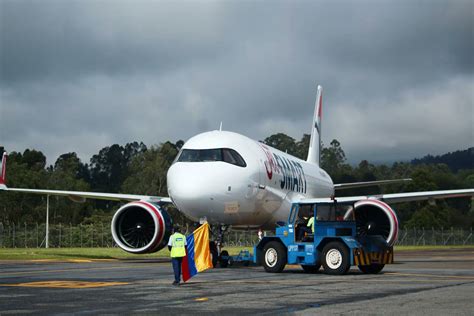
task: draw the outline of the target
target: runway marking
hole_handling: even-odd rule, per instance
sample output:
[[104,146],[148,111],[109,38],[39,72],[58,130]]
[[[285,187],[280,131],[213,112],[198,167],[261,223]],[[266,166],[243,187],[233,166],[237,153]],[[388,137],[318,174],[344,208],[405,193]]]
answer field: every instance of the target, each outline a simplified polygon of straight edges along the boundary
[[427,274],[409,273],[389,272],[387,272],[383,274],[386,275],[405,276],[410,276],[429,277],[442,278],[457,279],[461,279],[474,280],[474,276],[464,276],[444,275]]
[[107,267],[85,268],[71,268],[67,269],[47,270],[26,271],[14,272],[0,272],[0,275],[5,275],[9,276],[14,275],[27,275],[47,273],[66,272],[86,271],[99,270],[110,270],[121,269],[142,268],[148,266],[153,266],[166,264],[169,265],[169,263],[154,263],[152,264],[148,264],[132,266],[119,266]]
[[31,260],[31,262],[40,262],[40,263],[44,262],[48,263],[49,262],[64,262],[81,263],[89,263],[93,262],[92,260],[88,259],[72,259],[62,260],[58,261],[57,259],[33,259],[35,260]]
[[194,299],[194,301],[201,302],[208,301],[208,298],[206,297],[200,297],[202,298],[198,298]]
[[44,262],[48,263],[49,262],[61,263],[62,262],[81,263],[103,262],[110,262],[119,261],[116,259],[33,259],[31,260],[27,260],[27,262],[40,262],[40,263]]
[[0,286],[23,287],[28,287],[51,288],[66,288],[71,289],[90,288],[105,287],[109,286],[126,285],[131,284],[124,282],[97,282],[75,281],[41,281],[37,282],[32,282],[12,284],[0,284]]

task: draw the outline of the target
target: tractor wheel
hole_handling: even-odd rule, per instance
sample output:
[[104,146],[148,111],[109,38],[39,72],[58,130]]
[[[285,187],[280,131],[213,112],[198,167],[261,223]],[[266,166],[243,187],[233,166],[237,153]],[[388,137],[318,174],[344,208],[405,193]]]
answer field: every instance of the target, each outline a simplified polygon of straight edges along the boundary
[[322,256],[322,263],[324,270],[326,274],[337,275],[341,275],[346,274],[350,267],[350,262],[349,253],[347,247],[342,243],[338,241],[328,243],[323,249]]
[[384,267],[384,264],[378,264],[374,263],[376,264],[366,265],[359,265],[358,267],[360,271],[366,274],[376,274],[380,272],[381,272]]
[[287,253],[286,249],[280,242],[274,241],[269,241],[265,246],[263,250],[263,265],[266,272],[270,272],[277,273],[282,272],[287,262]]

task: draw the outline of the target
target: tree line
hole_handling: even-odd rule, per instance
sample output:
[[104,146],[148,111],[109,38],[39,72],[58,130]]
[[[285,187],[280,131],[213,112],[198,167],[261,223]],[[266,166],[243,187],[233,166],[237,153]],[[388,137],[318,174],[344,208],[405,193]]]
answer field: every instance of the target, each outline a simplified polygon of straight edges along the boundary
[[[167,196],[166,174],[184,142],[180,140],[175,143],[169,141],[148,147],[143,143],[134,142],[123,145],[116,144],[103,148],[86,163],[82,162],[74,152],[61,154],[53,165],[46,166],[46,156],[40,151],[27,148],[23,153],[11,152],[8,159],[7,176],[8,186],[22,188],[104,192],[137,194],[159,196]],[[468,188],[474,188],[474,167],[468,163],[459,168],[439,162],[440,156],[436,162],[430,156],[410,162],[396,162],[390,165],[382,164],[375,165],[365,160],[354,166],[350,165],[340,143],[334,139],[327,146],[323,145],[321,155],[321,165],[331,176],[335,183],[381,180],[411,177],[414,181],[404,184],[397,184],[381,187],[377,186],[340,191],[337,196],[375,194],[397,192],[422,191]],[[468,228],[474,226],[474,209],[469,198],[438,201],[434,204],[425,201],[399,204],[394,205],[403,227],[416,227],[437,228],[454,226]],[[108,225],[114,212],[119,206],[118,202],[98,200],[88,200],[84,203],[74,203],[63,197],[50,196],[50,220],[52,224],[86,224],[102,222]],[[28,194],[13,192],[0,192],[0,222],[9,223],[35,223],[44,221],[46,197],[42,195]],[[282,133],[278,133],[263,139],[264,143],[305,160],[307,155],[310,135],[304,134],[300,141]],[[183,224],[190,223],[183,215],[171,206],[168,210],[175,221]],[[456,152],[456,155],[465,156],[473,153],[472,148],[465,151]],[[0,156],[5,149],[0,146]]]

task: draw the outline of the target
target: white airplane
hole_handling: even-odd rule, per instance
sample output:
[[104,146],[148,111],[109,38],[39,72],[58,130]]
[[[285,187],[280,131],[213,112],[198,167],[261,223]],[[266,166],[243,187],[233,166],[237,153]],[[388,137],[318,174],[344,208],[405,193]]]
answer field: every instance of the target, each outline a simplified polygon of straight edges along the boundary
[[[306,161],[287,154],[269,146],[236,133],[224,131],[211,131],[194,136],[185,143],[168,171],[167,178],[169,198],[137,195],[88,192],[8,188],[5,183],[6,155],[3,156],[0,190],[64,196],[76,202],[82,202],[88,198],[123,201],[128,202],[117,210],[112,220],[111,229],[114,240],[123,250],[134,254],[155,252],[163,248],[167,243],[172,227],[172,220],[162,206],[166,203],[172,203],[189,218],[195,221],[207,220],[212,225],[230,225],[237,228],[273,228],[278,221],[285,221],[288,217],[291,204],[298,201],[323,202],[334,201],[336,191],[351,188],[385,184],[411,180],[405,179],[338,184],[334,184],[331,178],[320,166],[322,95],[322,88],[318,85],[308,157]],[[337,197],[337,201],[354,203],[355,217],[367,231],[383,235],[391,247],[397,240],[399,223],[395,211],[387,204],[421,200],[474,196],[474,189],[453,190],[387,194],[372,196]]]

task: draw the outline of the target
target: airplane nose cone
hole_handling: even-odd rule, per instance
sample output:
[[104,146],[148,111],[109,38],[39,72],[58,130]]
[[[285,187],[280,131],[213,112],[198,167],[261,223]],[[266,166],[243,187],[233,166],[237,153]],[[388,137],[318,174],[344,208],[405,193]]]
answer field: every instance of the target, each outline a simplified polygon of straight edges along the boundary
[[197,221],[200,217],[205,216],[205,212],[212,211],[213,201],[213,193],[210,184],[209,176],[205,171],[185,163],[180,163],[171,166],[168,171],[167,176],[168,193],[176,207],[190,217]]
[[180,166],[172,165],[169,169],[167,175],[167,180],[168,192],[171,198],[175,201],[181,200],[184,198],[192,198],[196,197],[199,193],[199,189],[202,188],[203,182],[203,177],[197,177],[193,175],[196,171],[183,164]]
[[[225,212],[231,212],[238,213],[240,217],[243,211],[247,209],[245,204],[249,198],[249,193],[255,191],[255,184],[252,187],[248,173],[248,169],[243,169],[224,162],[197,163],[189,162],[177,162],[169,168],[167,176],[168,193],[176,207],[183,213],[197,222],[201,218],[205,217],[211,222],[221,222],[229,215]],[[238,206],[234,211],[229,209]]]

